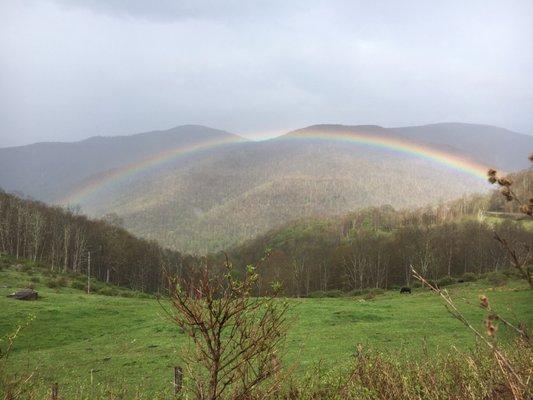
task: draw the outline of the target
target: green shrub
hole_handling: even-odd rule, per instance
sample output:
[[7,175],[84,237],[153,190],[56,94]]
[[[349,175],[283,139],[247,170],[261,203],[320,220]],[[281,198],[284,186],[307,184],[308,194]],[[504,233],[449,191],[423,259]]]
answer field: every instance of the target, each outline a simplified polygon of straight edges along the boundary
[[38,283],[40,282],[40,278],[37,276],[32,276],[30,279],[31,282],[34,283]]
[[513,268],[507,268],[501,271],[501,273],[502,273],[506,276],[511,279],[517,279],[521,278],[521,276],[517,270]]
[[315,292],[311,292],[308,297],[311,298],[322,298],[326,297],[324,291],[313,291]]
[[67,286],[68,282],[66,278],[61,276],[61,277],[49,279],[47,283],[47,286],[50,288],[54,288],[63,287]]
[[48,277],[56,277],[57,275],[57,273],[56,272],[51,270],[45,269],[46,270],[42,271],[42,275]]
[[498,272],[494,271],[496,272],[491,272],[486,274],[485,278],[489,284],[496,286],[501,286],[506,284],[508,280],[508,277],[502,273]]
[[32,266],[26,264],[22,264],[20,268],[21,271],[31,275],[34,272]]
[[77,280],[73,281],[72,281],[70,286],[72,287],[70,288],[86,291],[86,285],[84,282]]
[[140,292],[135,292],[134,297],[142,299],[154,298],[153,297],[151,294]]
[[55,288],[59,287],[59,285],[56,279],[49,279],[46,284],[49,288]]
[[469,272],[467,272],[462,275],[461,280],[463,280],[465,282],[473,282],[477,280],[478,278],[478,277],[475,273]]
[[108,287],[104,287],[97,292],[100,294],[106,296],[117,296],[120,294],[119,292],[116,288]]
[[338,290],[328,290],[324,292],[325,297],[334,298],[340,297],[344,296],[344,293],[340,290],[336,289]]
[[105,288],[105,284],[102,283],[102,282],[92,279],[91,280],[90,284],[91,288],[91,291],[96,292],[98,292],[104,288]]
[[[71,288],[79,290],[84,290],[82,291],[87,292],[87,278],[82,276],[80,276],[75,280],[71,281],[70,286]],[[99,293],[106,287],[100,282],[95,280],[91,280],[90,285],[90,292],[93,293]]]
[[34,273],[36,269],[42,269],[46,268],[45,266],[38,261],[27,261],[25,265],[26,265],[26,267],[33,270]]
[[420,282],[421,281],[415,280],[411,283],[410,287],[413,288],[418,288],[422,287],[422,283]]
[[363,290],[357,289],[353,289],[347,293],[347,296],[351,297],[355,297],[360,296],[365,293]]
[[453,278],[449,276],[445,276],[437,281],[436,284],[437,282],[438,287],[443,287],[451,285],[456,283],[456,280]]

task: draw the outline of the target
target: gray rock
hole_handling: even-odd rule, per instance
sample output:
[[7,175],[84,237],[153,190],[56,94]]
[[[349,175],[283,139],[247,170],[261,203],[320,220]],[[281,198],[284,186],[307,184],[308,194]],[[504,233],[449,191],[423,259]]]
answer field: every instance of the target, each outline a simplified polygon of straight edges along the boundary
[[7,296],[15,299],[22,300],[36,300],[38,297],[38,292],[32,289],[27,288],[15,292]]

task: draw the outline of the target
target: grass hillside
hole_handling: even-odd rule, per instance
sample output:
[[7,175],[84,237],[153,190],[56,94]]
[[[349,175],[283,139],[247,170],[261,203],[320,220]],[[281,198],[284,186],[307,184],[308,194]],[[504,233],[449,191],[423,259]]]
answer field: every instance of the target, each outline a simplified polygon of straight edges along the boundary
[[[61,275],[51,276],[47,269],[26,263],[18,266],[14,259],[2,255],[0,274],[0,337],[8,334],[32,315],[33,320],[17,339],[10,363],[10,372],[34,372],[39,390],[44,394],[53,382],[59,382],[62,396],[82,392],[90,398],[90,393],[105,392],[109,386],[129,388],[131,394],[140,387],[147,398],[157,392],[171,393],[172,366],[180,364],[179,349],[188,343],[186,339],[167,319],[159,303],[153,298],[134,292],[97,283],[98,293],[89,295],[77,288],[80,277]],[[449,352],[454,347],[465,349],[474,346],[473,336],[447,313],[437,297],[423,289],[415,289],[413,295],[403,295],[392,291],[355,297],[291,299],[293,321],[285,347],[285,364],[294,365],[297,374],[311,373],[313,367],[332,368],[349,361],[358,344],[405,360],[426,356],[434,357]],[[449,290],[460,306],[471,321],[481,329],[483,313],[476,305],[480,294],[486,294],[494,307],[513,322],[524,321],[531,327],[533,320],[530,304],[533,300],[533,292],[516,280],[497,287],[483,279],[449,286]],[[41,297],[38,301],[18,301],[6,297],[11,291],[33,284]],[[501,326],[499,336],[506,338],[505,329]]]

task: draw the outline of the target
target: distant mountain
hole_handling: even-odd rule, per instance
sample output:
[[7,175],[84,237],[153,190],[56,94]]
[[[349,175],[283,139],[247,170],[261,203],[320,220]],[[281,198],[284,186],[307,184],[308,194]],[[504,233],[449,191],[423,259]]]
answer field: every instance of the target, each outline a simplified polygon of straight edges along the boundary
[[533,150],[533,136],[521,134],[494,126],[458,123],[440,123],[430,125],[395,128],[390,129],[410,139],[422,140],[436,144],[446,145],[482,160],[486,163],[510,172],[528,168],[528,156]]
[[[229,133],[198,126],[185,126],[166,131],[114,138],[94,138],[81,142],[66,144],[38,144],[16,148],[0,149],[0,185],[9,191],[18,190],[50,202],[87,187],[91,188],[89,195],[69,197],[90,215],[97,216],[113,212],[123,218],[125,227],[136,234],[179,250],[201,253],[229,247],[290,221],[304,217],[338,215],[368,206],[392,205],[397,208],[413,207],[445,201],[470,193],[487,191],[487,186],[483,178],[461,172],[431,161],[413,151],[398,152],[393,146],[371,144],[380,141],[388,143],[407,142],[412,146],[432,149],[464,159],[510,170],[513,165],[523,165],[511,156],[515,148],[517,160],[526,149],[533,149],[533,138],[496,128],[465,124],[463,132],[472,131],[478,137],[493,138],[507,143],[500,155],[497,145],[492,152],[460,136],[460,124],[440,124],[423,127],[386,129],[376,126],[319,125],[298,130],[278,138],[260,142],[249,142]],[[183,151],[182,155],[162,163],[144,162],[171,148],[202,148],[203,143],[207,144],[204,151]],[[370,144],[343,140],[343,135],[364,134]],[[101,181],[108,184],[92,184]]]
[[75,189],[84,181],[97,175],[116,168],[143,160],[166,149],[213,141],[244,141],[245,139],[227,132],[196,125],[185,125],[166,130],[149,132],[125,136],[106,137],[98,136],[77,142],[69,143],[48,142],[16,147],[0,148],[0,187],[8,191],[18,191],[28,196],[49,202],[54,202]]

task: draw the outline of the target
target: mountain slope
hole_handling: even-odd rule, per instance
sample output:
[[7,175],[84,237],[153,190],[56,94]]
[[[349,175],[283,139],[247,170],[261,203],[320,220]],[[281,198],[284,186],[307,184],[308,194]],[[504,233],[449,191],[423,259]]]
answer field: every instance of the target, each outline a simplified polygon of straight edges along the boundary
[[[431,148],[454,156],[508,169],[513,161],[511,155],[518,149],[533,148],[533,138],[492,127],[450,124],[437,126],[388,129],[376,126],[319,125],[297,130],[282,137],[261,142],[244,141],[230,134],[201,127],[181,127],[167,132],[136,135],[126,138],[105,138],[107,144],[117,142],[112,151],[97,146],[97,164],[79,155],[92,143],[100,144],[104,139],[96,138],[74,144],[51,145],[58,153],[50,172],[45,162],[31,164],[21,173],[0,173],[0,185],[9,190],[21,190],[43,200],[62,197],[100,177],[136,162],[143,157],[150,157],[163,149],[189,142],[234,139],[230,146],[213,146],[202,152],[191,152],[163,164],[144,168],[91,190],[91,195],[76,198],[83,211],[95,216],[113,212],[122,217],[126,228],[138,235],[184,251],[201,253],[227,248],[289,221],[304,217],[338,215],[364,207],[390,204],[398,208],[413,207],[445,201],[470,193],[487,191],[487,184],[483,178],[464,173],[431,161],[415,153],[394,151],[386,146],[367,145],[337,140],[340,133],[357,132],[377,140],[407,141],[417,146]],[[478,137],[494,137],[493,130],[499,131],[497,140],[509,142],[503,151],[477,151],[474,140],[461,139],[461,129],[475,131]],[[58,171],[68,171],[68,179],[57,179]],[[320,139],[307,136],[314,131],[320,131]],[[0,149],[10,156],[10,149]],[[493,160],[503,160],[501,164],[494,164]]]
[[70,192],[86,180],[98,174],[136,162],[171,148],[216,140],[245,141],[240,137],[223,131],[196,125],[186,125],[167,130],[142,133],[128,136],[103,137],[99,136],[72,143],[40,143],[24,146],[8,148],[0,148],[0,187],[8,191],[18,191],[40,200],[54,202]]
[[102,197],[101,205],[89,204],[84,208],[96,215],[112,211],[123,216],[128,229],[144,237],[157,240],[168,246],[200,253],[222,249],[253,237],[290,220],[317,215],[336,215],[366,206],[391,204],[397,207],[411,207],[448,200],[469,193],[485,190],[486,186],[483,180],[448,169],[420,158],[373,147],[361,146],[327,139],[328,131],[332,134],[340,130],[355,129],[375,135],[398,137],[397,133],[378,127],[345,127],[324,125],[319,127],[326,138],[317,142],[301,136],[306,130],[295,131],[284,137],[262,142],[242,144],[228,152],[214,152],[196,163],[150,174],[125,187],[117,187],[115,192]]
[[462,151],[465,153],[475,155],[486,163],[508,171],[515,171],[529,167],[527,157],[533,150],[533,136],[520,134],[501,128],[492,126],[460,123],[442,123],[429,125],[395,128],[390,130],[411,139],[422,140],[437,144],[446,145]]
[[[504,248],[495,244],[494,235],[495,230],[514,243],[531,243],[533,239],[533,220],[524,219],[518,222],[499,218],[482,212],[489,210],[507,210],[499,201],[503,196],[495,189],[489,195],[477,195],[433,206],[407,210],[398,210],[388,206],[366,208],[343,215],[324,218],[314,217],[289,222],[231,249],[228,253],[234,265],[244,269],[248,265],[260,265],[264,282],[278,281],[289,294],[308,296],[315,291],[322,291],[317,296],[327,296],[326,290],[334,289],[355,290],[359,293],[366,288],[373,288],[409,285],[411,265],[424,270],[424,275],[435,280],[443,277],[442,286],[455,282],[451,277],[459,277],[466,273],[483,273],[508,267]],[[512,176],[521,198],[530,198],[533,194],[533,185],[528,184],[533,177],[533,169],[528,169]],[[271,255],[265,259],[265,253]]]

